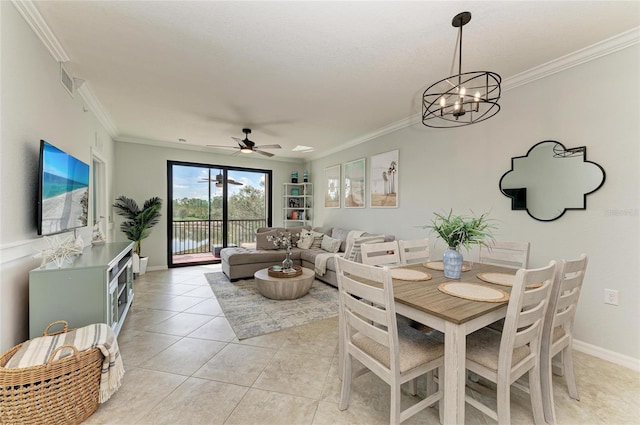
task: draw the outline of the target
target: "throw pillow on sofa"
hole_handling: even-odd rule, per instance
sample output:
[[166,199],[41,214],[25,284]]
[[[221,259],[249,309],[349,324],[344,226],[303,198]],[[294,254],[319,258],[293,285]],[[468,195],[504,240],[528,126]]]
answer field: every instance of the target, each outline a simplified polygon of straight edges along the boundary
[[309,232],[305,232],[301,233],[300,237],[297,243],[298,248],[305,249],[310,249],[314,241],[314,236],[312,232],[308,231]]
[[373,235],[369,236],[360,237],[355,239],[350,251],[345,253],[345,259],[352,261],[361,262],[361,245],[364,243],[380,243],[385,241],[384,235]]
[[291,236],[292,246],[296,246],[299,240],[303,233],[304,233],[311,230],[311,226],[297,226],[295,227],[290,227],[286,229],[286,231],[291,233]]
[[311,246],[311,249],[320,249],[322,244],[322,241],[325,235],[325,234],[313,231],[312,230],[313,238],[314,238],[313,242]]
[[277,237],[284,232],[277,230],[271,230],[273,231],[268,231],[256,233],[256,250],[275,250],[280,249],[273,242],[268,240],[269,236]]
[[332,229],[332,232],[331,237],[335,239],[338,239],[342,241],[339,252],[340,251],[342,252],[346,251],[347,240],[349,232],[349,230],[342,228],[337,228],[337,227]]
[[329,236],[325,235],[324,236],[321,243],[321,249],[328,252],[332,253],[336,253],[339,251],[340,247],[342,241],[339,239],[335,239]]

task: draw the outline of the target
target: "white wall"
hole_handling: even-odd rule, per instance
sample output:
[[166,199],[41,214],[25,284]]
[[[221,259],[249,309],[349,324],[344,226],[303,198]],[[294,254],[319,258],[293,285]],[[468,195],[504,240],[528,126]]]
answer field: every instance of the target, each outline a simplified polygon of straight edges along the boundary
[[[0,203],[0,353],[28,337],[28,272],[39,265],[39,260],[32,258],[38,248],[45,244],[36,231],[37,177],[40,139],[45,139],[87,163],[91,163],[91,148],[97,150],[106,161],[109,175],[113,158],[113,141],[91,112],[84,112],[84,104],[80,96],[71,97],[61,84],[59,65],[18,12],[12,3],[3,1],[0,5],[1,64]],[[90,241],[91,229],[87,228],[80,232],[86,242]]]
[[[499,222],[498,238],[532,242],[531,266],[541,266],[553,258],[575,258],[583,251],[591,257],[576,321],[576,335],[583,348],[630,359],[636,364],[640,358],[639,233],[639,142],[640,49],[637,45],[504,93],[501,113],[487,122],[460,129],[434,130],[419,125],[404,129],[313,162],[310,172],[316,189],[314,224],[334,225],[395,234],[399,239],[430,235],[427,231],[415,227],[429,223],[434,211],[488,212]],[[42,241],[36,235],[35,212],[39,139],[45,138],[86,162],[90,162],[90,147],[98,148],[116,185],[106,188],[113,198],[122,193],[140,200],[156,195],[166,200],[166,159],[274,169],[274,225],[281,223],[281,183],[289,180],[290,171],[303,172],[304,166],[293,163],[253,160],[201,152],[113,142],[91,112],[84,112],[82,99],[70,97],[59,82],[59,66],[10,2],[0,2],[1,35],[0,201],[0,352],[28,337],[28,271],[39,264],[32,256]],[[569,211],[557,221],[546,223],[533,220],[524,211],[510,211],[509,200],[498,192],[498,178],[509,169],[511,157],[524,154],[534,143],[553,138],[569,147],[587,145],[589,159],[600,164],[608,175],[604,187],[587,198],[587,211]],[[321,209],[324,167],[359,158],[371,155],[399,148],[399,209]],[[166,206],[163,219],[147,241],[153,268],[166,266]],[[620,307],[603,304],[603,288],[620,290]],[[114,227],[109,236],[123,240],[123,235]],[[443,245],[438,243],[433,256],[441,255]],[[82,232],[89,241],[89,230]]]
[[[282,183],[289,181],[291,172],[297,170],[301,179],[304,165],[298,162],[289,162],[276,159],[264,160],[256,155],[235,155],[214,153],[204,148],[187,149],[155,146],[125,142],[116,142],[116,157],[117,171],[115,176],[115,197],[122,195],[135,199],[139,204],[156,195],[163,199],[162,217],[159,223],[153,229],[149,237],[143,241],[143,253],[149,256],[149,269],[166,268],[168,263],[167,252],[167,209],[168,205],[167,170],[167,161],[181,161],[201,164],[224,165],[268,170],[272,170],[273,186],[273,226],[282,226],[283,215],[282,204]],[[117,229],[122,218],[116,215],[114,228],[116,229],[115,236],[117,240],[127,241],[125,235]]]
[[[462,128],[437,130],[418,125],[400,130],[333,155],[313,161],[312,172],[317,176],[323,175],[325,167],[364,157],[369,161],[371,155],[399,148],[399,209],[317,209],[316,218],[325,224],[393,234],[400,238],[435,237],[426,230],[415,228],[430,222],[434,212],[446,212],[451,208],[458,213],[490,211],[490,217],[498,221],[497,239],[531,241],[530,267],[539,267],[556,258],[576,258],[583,252],[591,256],[577,314],[575,337],[582,342],[582,349],[610,357],[621,356],[622,363],[640,365],[640,266],[639,232],[640,200],[639,184],[640,110],[640,47],[637,45],[503,93],[501,112],[486,122]],[[510,200],[499,192],[498,183],[502,174],[509,170],[511,157],[523,155],[537,142],[550,139],[559,141],[568,147],[587,146],[587,159],[602,165],[606,174],[606,181],[599,191],[587,196],[587,210],[569,211],[555,222],[542,222],[532,219],[523,211],[510,211]],[[604,288],[617,289],[620,294],[620,306],[604,305]],[[321,183],[316,190],[315,205],[321,204],[324,187]],[[446,247],[437,240],[434,256],[438,257]]]

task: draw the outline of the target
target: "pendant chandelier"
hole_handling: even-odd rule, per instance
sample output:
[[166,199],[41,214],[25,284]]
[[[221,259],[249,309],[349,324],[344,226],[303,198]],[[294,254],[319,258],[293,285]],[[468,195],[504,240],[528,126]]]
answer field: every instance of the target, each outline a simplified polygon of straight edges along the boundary
[[[471,12],[461,12],[452,19],[452,27],[459,28],[457,44],[458,56],[458,73],[436,82],[426,89],[423,94],[423,108],[422,121],[425,126],[436,128],[445,128],[465,126],[486,120],[499,112],[501,106],[497,103],[501,94],[501,77],[497,73],[486,71],[462,72],[462,27],[471,21]],[[452,74],[455,61],[455,52],[451,72]]]

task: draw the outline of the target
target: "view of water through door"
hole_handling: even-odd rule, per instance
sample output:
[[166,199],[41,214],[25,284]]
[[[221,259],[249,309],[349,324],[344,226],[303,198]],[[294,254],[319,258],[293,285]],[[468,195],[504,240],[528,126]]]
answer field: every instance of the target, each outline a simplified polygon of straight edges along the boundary
[[170,245],[169,250],[169,267],[186,265],[216,263],[220,261],[220,250],[225,247],[242,246],[251,246],[254,242],[256,229],[271,224],[271,171],[176,162],[168,161],[169,198],[171,202],[169,208],[170,222],[168,227]]

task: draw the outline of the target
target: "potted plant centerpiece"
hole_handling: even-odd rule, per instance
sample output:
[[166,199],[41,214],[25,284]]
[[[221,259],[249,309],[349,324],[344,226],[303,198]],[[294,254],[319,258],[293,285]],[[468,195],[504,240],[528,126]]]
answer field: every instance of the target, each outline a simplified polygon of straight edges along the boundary
[[125,196],[119,196],[113,206],[116,210],[117,214],[123,216],[126,220],[120,224],[120,230],[125,233],[128,239],[135,242],[134,251],[134,258],[133,271],[141,275],[145,273],[148,261],[148,257],[141,257],[141,241],[149,236],[152,227],[158,223],[161,215],[162,200],[158,197],[153,197],[145,201],[142,208],[139,207],[136,201]]
[[444,273],[446,278],[459,279],[461,275],[462,267],[463,257],[459,250],[462,245],[468,250],[473,245],[482,245],[487,246],[493,238],[492,232],[493,226],[485,213],[477,217],[469,217],[461,215],[455,215],[454,215],[451,209],[448,215],[434,213],[435,217],[432,220],[431,225],[421,226],[424,228],[429,228],[433,230],[447,243],[448,247],[443,256]]

